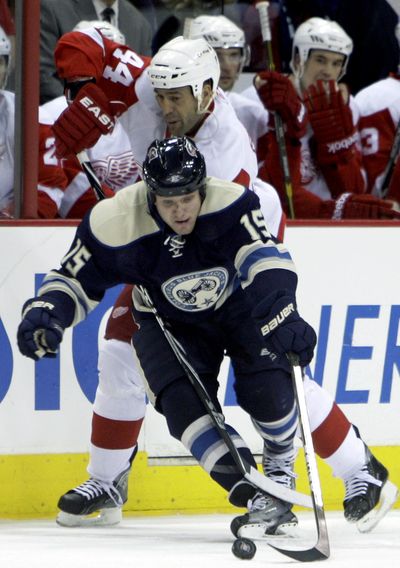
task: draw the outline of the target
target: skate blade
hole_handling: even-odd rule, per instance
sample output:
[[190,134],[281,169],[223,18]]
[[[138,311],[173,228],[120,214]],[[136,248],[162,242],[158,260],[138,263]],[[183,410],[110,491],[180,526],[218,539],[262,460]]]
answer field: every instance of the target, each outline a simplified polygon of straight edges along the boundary
[[255,523],[251,524],[246,524],[239,528],[238,532],[238,536],[242,538],[247,538],[251,540],[261,540],[273,542],[276,541],[296,539],[298,535],[298,530],[297,523],[291,523],[281,524],[276,530],[274,534],[266,534],[266,527],[265,523]]
[[122,519],[122,510],[119,508],[110,508],[101,510],[91,515],[75,515],[60,511],[57,516],[56,519],[57,524],[64,527],[82,527],[105,526],[112,526],[120,523]]
[[399,490],[393,483],[387,480],[382,489],[379,502],[374,509],[373,509],[357,522],[356,525],[359,532],[364,533],[370,532],[380,521],[392,507],[396,501],[399,494]]

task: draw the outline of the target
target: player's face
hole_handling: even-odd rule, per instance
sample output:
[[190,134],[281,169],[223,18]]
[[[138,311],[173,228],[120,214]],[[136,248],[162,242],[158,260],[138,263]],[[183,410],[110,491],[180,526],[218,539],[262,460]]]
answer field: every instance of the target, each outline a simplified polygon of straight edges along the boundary
[[201,206],[201,198],[198,190],[189,194],[180,196],[165,197],[156,195],[155,205],[163,221],[178,235],[188,235],[193,231]]
[[1,54],[0,59],[0,89],[5,82],[6,75],[7,69],[7,61],[5,56]]
[[307,89],[311,84],[315,84],[318,80],[327,81],[325,82],[332,80],[337,81],[343,67],[345,59],[345,55],[324,50],[311,50],[308,58],[305,64],[303,74],[300,80],[301,86],[303,90]]
[[219,60],[221,72],[220,76],[219,85],[224,91],[228,91],[232,89],[238,77],[242,57],[241,48],[215,48]]
[[155,89],[156,98],[168,127],[171,134],[175,136],[181,136],[190,132],[202,118],[197,112],[197,101],[193,95],[190,87],[186,86],[174,89]]

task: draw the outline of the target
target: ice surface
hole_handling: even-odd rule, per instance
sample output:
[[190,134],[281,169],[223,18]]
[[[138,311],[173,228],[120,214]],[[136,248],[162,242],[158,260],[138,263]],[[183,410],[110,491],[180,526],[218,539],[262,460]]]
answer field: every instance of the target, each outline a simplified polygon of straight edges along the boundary
[[[121,524],[114,527],[66,528],[59,527],[54,521],[0,521],[0,568],[214,568],[230,568],[247,566],[254,568],[301,564],[278,553],[263,543],[257,543],[257,554],[252,561],[242,561],[232,556],[231,547],[234,537],[230,534],[229,525],[232,517],[227,515],[194,515],[188,516],[177,515],[150,517],[125,517]],[[332,556],[321,565],[331,568],[400,568],[400,510],[394,510],[389,513],[370,534],[360,534],[354,525],[347,524],[340,512],[327,512],[327,521]],[[299,513],[300,527],[310,538],[313,534],[314,524],[312,513]]]

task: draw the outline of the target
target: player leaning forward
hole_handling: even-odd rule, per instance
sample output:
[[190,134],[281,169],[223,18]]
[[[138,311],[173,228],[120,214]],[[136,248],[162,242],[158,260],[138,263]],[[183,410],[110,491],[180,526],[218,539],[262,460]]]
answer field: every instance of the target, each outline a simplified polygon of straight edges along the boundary
[[[225,351],[230,356],[235,374],[235,392],[239,404],[250,416],[259,430],[273,441],[278,452],[290,452],[297,427],[297,411],[286,352],[297,353],[302,367],[311,361],[316,340],[315,331],[298,315],[295,295],[297,280],[295,268],[288,251],[271,236],[264,221],[256,194],[240,185],[206,176],[204,159],[192,141],[183,137],[152,142],[143,165],[143,181],[121,190],[113,199],[100,202],[80,224],[70,250],[61,261],[61,267],[48,273],[36,297],[26,301],[18,334],[18,345],[23,354],[34,359],[54,355],[62,338],[64,329],[81,321],[100,301],[106,289],[120,283],[134,283],[134,316],[140,327],[133,338],[133,345],[147,384],[149,398],[166,419],[170,433],[184,445],[216,482],[229,492],[229,500],[237,506],[255,508],[256,504],[269,498],[244,480],[215,426],[168,344],[153,314],[146,306],[138,290],[139,284],[146,288],[166,325],[183,347],[191,364],[200,376],[210,396],[219,410],[217,376]],[[255,467],[255,463],[249,448],[232,426],[226,426],[243,458]],[[279,507],[291,517],[290,504],[277,501]]]

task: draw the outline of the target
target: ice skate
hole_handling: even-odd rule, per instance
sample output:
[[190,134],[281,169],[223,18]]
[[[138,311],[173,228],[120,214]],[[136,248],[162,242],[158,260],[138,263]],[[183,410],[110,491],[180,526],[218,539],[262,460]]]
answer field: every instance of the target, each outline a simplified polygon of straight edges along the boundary
[[61,496],[57,505],[61,510],[57,516],[56,521],[59,525],[68,527],[83,526],[92,526],[96,525],[107,526],[118,524],[122,518],[122,506],[127,501],[128,487],[128,479],[131,467],[130,465],[111,484],[98,480],[94,478],[90,478],[82,484]]
[[357,527],[360,532],[368,532],[373,529],[394,504],[398,496],[398,489],[388,478],[388,471],[371,453],[366,447],[367,461],[363,467],[345,480],[345,486],[346,492],[343,504],[344,508],[344,515],[347,520],[352,523],[356,523]]
[[[247,502],[248,513],[234,518],[231,523],[231,530],[234,535],[254,539],[261,538],[265,536],[294,536],[298,521],[292,510],[292,504],[260,491],[259,491]],[[263,465],[264,474],[272,480],[294,490],[295,484],[295,475],[292,470],[296,454],[294,448],[284,455],[272,454],[264,444]]]

